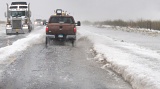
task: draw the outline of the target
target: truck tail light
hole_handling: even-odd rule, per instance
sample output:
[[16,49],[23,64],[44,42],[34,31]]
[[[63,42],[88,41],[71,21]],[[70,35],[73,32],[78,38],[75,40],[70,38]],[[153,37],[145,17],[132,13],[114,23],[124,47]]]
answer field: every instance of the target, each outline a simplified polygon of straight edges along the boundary
[[76,28],[76,26],[73,31],[74,31],[75,34],[77,30]]
[[47,26],[46,28],[46,32],[50,31],[49,30]]

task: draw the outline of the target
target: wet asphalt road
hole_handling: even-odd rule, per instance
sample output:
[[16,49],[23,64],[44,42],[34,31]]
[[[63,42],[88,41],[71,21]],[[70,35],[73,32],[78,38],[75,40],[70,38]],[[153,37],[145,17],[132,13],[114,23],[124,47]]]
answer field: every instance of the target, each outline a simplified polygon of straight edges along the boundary
[[15,61],[5,68],[0,77],[0,89],[132,89],[130,85],[126,82],[119,76],[117,75],[109,69],[103,70],[105,69],[101,69],[102,64],[97,63],[93,58],[94,56],[92,52],[90,50],[92,46],[92,44],[85,38],[81,38],[77,40],[76,45],[75,47],[72,47],[70,43],[66,43],[65,45],[60,43],[56,44],[52,44],[47,48],[46,49],[44,43],[38,44],[28,48],[26,51],[21,52],[15,57],[14,58]]

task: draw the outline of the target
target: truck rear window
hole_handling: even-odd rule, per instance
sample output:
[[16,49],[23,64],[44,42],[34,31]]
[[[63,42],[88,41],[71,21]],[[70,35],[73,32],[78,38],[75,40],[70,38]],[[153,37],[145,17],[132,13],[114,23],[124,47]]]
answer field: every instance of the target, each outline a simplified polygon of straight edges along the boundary
[[74,21],[72,17],[51,17],[49,23],[65,23],[74,24]]

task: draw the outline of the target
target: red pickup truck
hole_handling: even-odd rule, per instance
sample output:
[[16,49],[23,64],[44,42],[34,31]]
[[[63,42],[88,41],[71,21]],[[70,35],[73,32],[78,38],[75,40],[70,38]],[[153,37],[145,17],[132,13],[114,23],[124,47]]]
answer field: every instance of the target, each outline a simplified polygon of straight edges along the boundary
[[79,22],[78,20],[76,24],[75,21],[73,17],[74,16],[67,15],[66,13],[62,13],[64,12],[60,9],[57,9],[55,15],[50,16],[48,23],[46,27],[46,47],[47,47],[49,42],[51,41],[49,40],[56,40],[65,41],[69,41],[67,40],[71,41],[73,47],[74,45],[74,43],[76,39],[76,30],[77,30],[76,26],[80,26],[81,25],[80,20]]

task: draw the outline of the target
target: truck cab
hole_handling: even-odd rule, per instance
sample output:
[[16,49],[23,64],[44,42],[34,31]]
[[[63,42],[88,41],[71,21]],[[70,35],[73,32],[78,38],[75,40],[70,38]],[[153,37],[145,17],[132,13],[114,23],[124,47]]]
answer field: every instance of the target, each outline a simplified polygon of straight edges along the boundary
[[26,3],[28,2],[12,2],[9,6],[7,3],[7,13],[5,13],[5,17],[7,18],[6,31],[7,36],[9,34],[19,33],[23,33],[30,32],[32,29],[32,23],[30,19],[31,15],[30,6],[31,5]]

